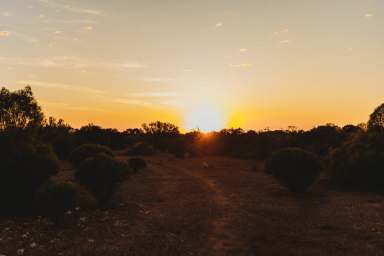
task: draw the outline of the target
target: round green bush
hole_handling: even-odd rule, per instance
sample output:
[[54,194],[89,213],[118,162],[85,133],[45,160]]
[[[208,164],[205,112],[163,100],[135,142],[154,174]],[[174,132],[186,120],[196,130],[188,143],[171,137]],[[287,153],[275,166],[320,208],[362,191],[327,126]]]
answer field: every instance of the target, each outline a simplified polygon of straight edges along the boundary
[[332,184],[336,187],[351,190],[380,191],[384,191],[384,172],[383,168],[384,158],[384,132],[369,132],[359,134],[349,140],[340,147],[334,150],[330,154],[330,176]]
[[57,157],[50,147],[46,145],[35,145],[18,142],[20,143],[2,144],[6,148],[1,150],[0,159],[0,214],[11,215],[27,215],[32,213],[33,209],[33,203],[35,194],[42,185],[58,172],[59,164]]
[[322,165],[320,161],[316,155],[310,152],[297,148],[287,148],[276,152],[272,154],[272,155],[266,164],[266,172],[274,177],[283,185],[293,192],[301,193],[307,191],[310,186],[315,182],[319,175],[322,169]]
[[76,206],[77,202],[77,191],[76,186],[72,183],[68,182],[58,183],[49,182],[37,193],[36,200],[38,209],[41,214],[46,217],[50,219],[54,224],[58,225],[62,225],[71,217],[67,213],[74,210]]
[[75,176],[76,180],[81,184],[86,186],[95,197],[98,201],[101,206],[103,206],[109,202],[113,195],[119,183],[123,181],[128,175],[129,168],[127,164],[117,160],[110,156],[102,153],[89,158],[82,162],[77,170],[76,169]]
[[90,157],[92,157],[98,154],[102,153],[107,155],[113,157],[113,153],[108,147],[96,144],[83,144],[71,152],[70,156],[70,160],[72,164],[76,167],[78,167],[81,163],[81,162]]
[[131,169],[135,172],[137,172],[142,169],[147,167],[147,164],[145,160],[141,158],[132,158],[128,160],[128,164]]

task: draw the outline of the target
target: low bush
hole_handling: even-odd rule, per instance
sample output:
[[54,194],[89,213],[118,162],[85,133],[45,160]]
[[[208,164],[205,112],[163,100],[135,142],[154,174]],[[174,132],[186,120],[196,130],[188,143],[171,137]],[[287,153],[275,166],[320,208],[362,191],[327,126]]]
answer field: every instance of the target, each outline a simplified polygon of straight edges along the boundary
[[142,169],[147,167],[147,164],[145,160],[141,158],[132,158],[128,160],[128,164],[131,169],[135,172],[137,172]]
[[115,159],[107,154],[102,153],[87,159],[81,163],[75,174],[76,179],[80,184],[85,185],[96,198],[100,206],[105,206],[111,199],[119,183],[123,181],[127,177],[129,173],[129,169],[128,165],[122,162]]
[[36,200],[37,206],[40,214],[48,218],[56,225],[63,225],[68,222],[71,216],[72,215],[67,214],[71,211],[73,212],[77,204],[77,191],[76,186],[72,183],[68,182],[62,183],[57,183],[49,182],[37,193]]
[[369,132],[360,134],[352,138],[340,147],[332,151],[330,155],[330,176],[332,184],[336,187],[352,190],[380,191],[384,191],[384,173],[383,169],[384,157],[384,132]]
[[132,146],[128,152],[128,155],[152,155],[156,152],[155,151],[152,145],[148,143],[144,142],[137,142]]
[[320,173],[322,168],[321,162],[316,155],[310,152],[297,148],[287,148],[276,152],[272,154],[266,165],[266,172],[274,177],[283,185],[293,192],[301,193],[306,191],[316,180]]
[[36,193],[44,183],[48,181],[50,177],[56,174],[59,168],[58,160],[51,148],[45,145],[34,145],[21,142],[11,142],[9,143],[2,141],[2,148],[0,154],[0,214],[7,215],[27,215],[32,213],[34,197]]
[[113,153],[108,147],[96,144],[83,144],[75,149],[70,155],[70,160],[72,164],[76,167],[80,167],[79,166],[82,162],[83,161],[88,158],[93,157],[98,154],[102,153],[107,155],[113,157]]

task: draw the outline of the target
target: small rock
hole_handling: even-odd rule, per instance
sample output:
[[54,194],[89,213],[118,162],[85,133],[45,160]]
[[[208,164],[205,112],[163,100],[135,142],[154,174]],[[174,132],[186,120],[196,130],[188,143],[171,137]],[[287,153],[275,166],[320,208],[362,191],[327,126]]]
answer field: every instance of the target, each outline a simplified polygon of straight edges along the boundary
[[67,215],[71,215],[72,213],[71,209],[70,211],[69,209],[66,213]]
[[25,251],[24,249],[18,249],[17,251],[17,255],[23,255]]
[[90,243],[94,243],[96,241],[93,239],[88,239],[89,244]]
[[79,218],[80,222],[85,222],[87,218],[85,217],[81,217]]
[[29,234],[28,232],[24,234],[23,233],[22,238],[28,238]]
[[34,242],[32,242],[30,245],[31,248],[34,248],[38,245]]

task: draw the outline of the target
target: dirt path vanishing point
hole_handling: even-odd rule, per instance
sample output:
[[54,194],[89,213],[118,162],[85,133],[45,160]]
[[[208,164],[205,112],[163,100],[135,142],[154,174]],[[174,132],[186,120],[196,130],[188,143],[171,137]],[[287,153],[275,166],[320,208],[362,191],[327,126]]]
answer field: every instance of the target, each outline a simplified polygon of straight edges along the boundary
[[[203,234],[200,233],[190,234],[190,236],[206,237],[208,242],[207,247],[209,255],[229,255],[231,247],[235,243],[236,239],[233,234],[227,231],[226,227],[230,224],[231,218],[229,209],[230,203],[229,199],[218,185],[212,180],[208,176],[204,175],[205,169],[202,165],[203,161],[196,161],[191,165],[186,165],[182,161],[175,160],[157,163],[160,167],[158,170],[163,178],[163,188],[160,190],[163,195],[171,193],[175,193],[182,196],[186,180],[189,183],[195,183],[195,186],[198,190],[193,191],[193,193],[199,194],[199,189],[204,195],[199,196],[200,205],[200,209],[193,209],[196,210],[200,210],[209,209],[209,214],[204,216],[200,219],[206,226]],[[185,218],[190,218],[189,213],[187,210]],[[184,183],[183,186],[177,186],[176,182],[180,183]],[[177,187],[178,187],[179,191],[171,191]]]
[[[232,221],[232,213],[234,205],[229,196],[215,180],[210,177],[210,166],[205,159],[195,159],[187,163],[182,160],[174,159],[171,161],[164,162],[161,169],[164,175],[171,175],[174,177],[181,176],[190,181],[198,182],[200,187],[206,194],[205,203],[209,203],[208,207],[211,209],[210,214],[205,222],[209,225],[206,234],[208,241],[209,255],[239,255],[239,249],[244,246],[241,241],[229,227],[235,225]],[[164,173],[165,168],[167,170],[168,174]],[[169,187],[169,183],[164,185]],[[204,201],[204,197],[201,197],[202,201]],[[198,236],[202,234],[194,234]]]

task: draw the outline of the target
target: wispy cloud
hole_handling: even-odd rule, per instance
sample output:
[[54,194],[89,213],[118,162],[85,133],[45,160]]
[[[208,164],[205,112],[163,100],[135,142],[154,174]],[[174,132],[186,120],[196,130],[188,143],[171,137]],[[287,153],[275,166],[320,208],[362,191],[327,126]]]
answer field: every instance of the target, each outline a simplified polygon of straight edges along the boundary
[[229,64],[229,67],[234,68],[242,68],[246,69],[247,68],[251,68],[253,65],[250,63],[243,63],[239,64]]
[[9,11],[5,11],[1,13],[1,16],[8,17],[12,16],[12,13],[8,12]]
[[40,101],[43,107],[45,106],[54,107],[67,110],[75,111],[94,112],[106,113],[110,113],[111,112],[104,109],[92,107],[75,105],[70,104],[61,102],[55,102],[47,101],[41,100],[43,101]]
[[171,105],[176,101],[177,93],[175,92],[167,91],[165,92],[138,92],[128,93],[123,96],[125,97],[118,98],[113,100],[114,102],[122,104],[133,105],[145,107],[151,107],[165,105]]
[[94,20],[88,19],[72,19],[70,20],[58,20],[56,21],[62,23],[67,24],[96,24],[98,23]]
[[118,98],[113,101],[117,103],[131,105],[144,106],[149,107],[147,106],[152,106],[153,104],[147,101],[140,100],[136,99],[132,99]]
[[33,58],[11,57],[0,57],[0,64],[15,65],[27,66],[45,68],[60,68],[75,69],[104,68],[117,68],[132,69],[145,68],[146,66],[142,64],[135,62],[124,62],[104,60],[86,59],[74,56],[52,56],[54,57],[40,58]]
[[130,97],[147,98],[157,98],[172,97],[176,97],[177,95],[177,93],[173,92],[144,92],[142,93],[129,93],[126,95]]
[[67,4],[65,4],[55,0],[37,0],[41,3],[51,8],[59,10],[62,10],[74,13],[82,14],[99,16],[103,16],[104,14],[102,11],[93,9],[84,8]]
[[371,13],[367,13],[366,15],[365,13],[365,18],[373,18],[374,16],[375,15]]
[[286,40],[281,40],[280,43],[283,44],[290,44],[292,41],[288,39],[284,39]]
[[121,67],[129,69],[139,69],[146,68],[146,66],[140,63],[134,62],[126,62],[122,64]]
[[49,82],[28,80],[24,80],[22,81],[18,81],[17,84],[20,85],[24,85],[22,86],[28,85],[34,87],[52,88],[55,89],[67,90],[77,92],[91,94],[98,94],[98,95],[107,93],[104,91],[82,86],[78,86],[60,83]]
[[216,29],[217,28],[219,28],[223,27],[223,23],[221,22],[219,22],[215,24]]
[[289,33],[289,29],[281,29],[283,30],[275,31],[273,34],[276,36],[281,35]]
[[158,83],[163,82],[170,82],[175,80],[176,79],[165,77],[147,77],[143,79],[143,81],[148,82]]
[[89,31],[93,31],[94,29],[94,27],[92,26],[87,26],[83,27],[83,30]]
[[11,25],[4,24],[0,24],[0,28],[1,27],[5,30],[1,30],[0,33],[0,37],[5,37],[12,36],[12,38],[16,38],[28,43],[37,43],[39,40],[37,38],[27,34],[19,32]]
[[9,31],[0,31],[0,37],[7,37],[11,34],[10,33]]

